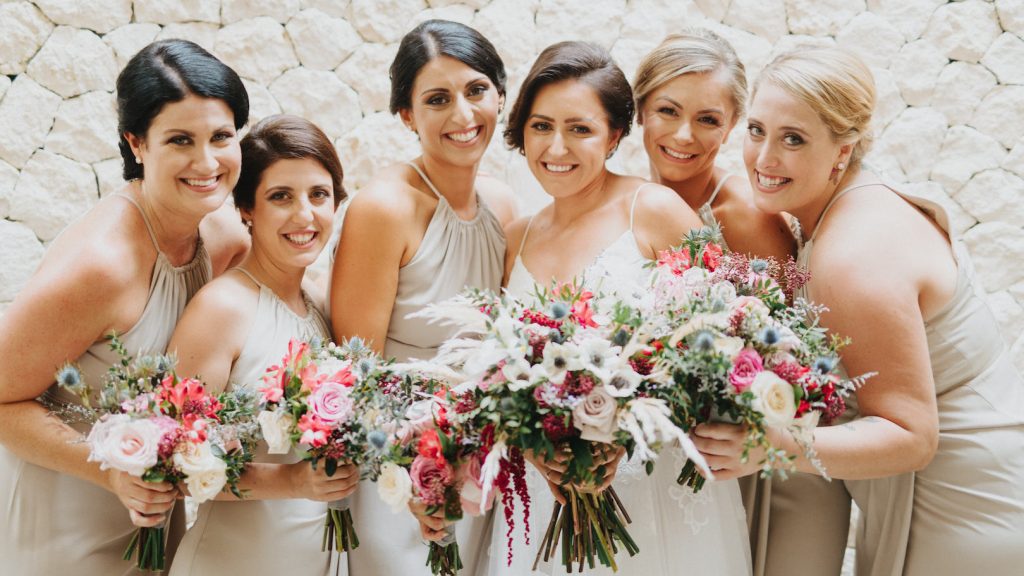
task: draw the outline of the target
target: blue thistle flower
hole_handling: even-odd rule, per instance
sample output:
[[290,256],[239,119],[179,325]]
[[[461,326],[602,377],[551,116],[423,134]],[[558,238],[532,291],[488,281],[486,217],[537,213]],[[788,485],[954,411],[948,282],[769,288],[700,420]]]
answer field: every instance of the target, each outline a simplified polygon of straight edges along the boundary
[[781,339],[778,331],[775,327],[769,326],[763,329],[758,335],[758,339],[766,346],[773,346]]
[[828,374],[835,368],[836,362],[836,358],[821,356],[814,361],[813,368],[821,374]]
[[564,318],[569,314],[570,308],[566,303],[559,301],[552,303],[549,309],[549,313],[550,317],[556,320],[560,320]]
[[709,331],[701,330],[695,335],[693,347],[702,352],[709,352],[713,350],[714,346],[714,336]]
[[549,331],[549,337],[552,342],[559,344],[564,344],[565,340],[564,336],[562,335],[560,331],[553,329]]
[[364,378],[370,374],[374,370],[376,366],[376,361],[372,358],[365,358],[358,361],[356,365],[356,369],[359,374]]
[[618,346],[623,347],[628,343],[629,339],[629,335],[627,331],[620,328],[614,335],[612,339],[613,344]]
[[346,341],[345,345],[351,353],[357,354],[360,353],[366,349],[365,342],[359,337],[352,337]]
[[369,445],[376,450],[383,450],[387,442],[387,436],[382,430],[373,430],[368,433],[367,438]]
[[70,364],[65,364],[58,372],[56,376],[56,382],[61,386],[72,391],[79,391],[84,385],[80,371],[74,366]]
[[749,261],[750,270],[756,274],[762,274],[766,272],[768,268],[768,261],[764,259],[759,258],[755,258]]

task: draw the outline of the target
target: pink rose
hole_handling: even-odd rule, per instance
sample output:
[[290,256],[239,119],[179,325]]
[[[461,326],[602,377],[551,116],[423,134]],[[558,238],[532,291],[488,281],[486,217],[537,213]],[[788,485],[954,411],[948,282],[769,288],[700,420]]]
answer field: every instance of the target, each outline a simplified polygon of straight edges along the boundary
[[160,425],[148,419],[134,419],[122,413],[98,422],[91,431],[87,440],[90,446],[89,461],[99,462],[101,469],[113,468],[127,473],[133,476],[141,477],[148,469],[156,465],[158,460],[159,445],[164,433]]
[[460,493],[461,504],[464,512],[474,516],[482,515],[492,508],[497,493],[496,489],[491,491],[486,502],[482,501],[483,491],[483,485],[481,475],[481,464],[479,458],[471,457],[458,467],[457,476],[458,480],[462,482]]
[[733,365],[728,374],[730,384],[731,384],[735,393],[740,394],[749,389],[758,373],[763,372],[763,362],[761,357],[754,348],[747,347],[740,351],[734,359]]
[[353,413],[353,402],[349,395],[350,389],[339,382],[327,381],[320,386],[307,398],[306,402],[311,412],[316,416],[327,426],[336,428],[351,418]]
[[580,437],[585,440],[611,444],[614,440],[614,432],[616,428],[616,420],[617,404],[614,398],[606,391],[604,386],[597,386],[573,409],[573,424],[580,432]]
[[441,466],[435,459],[417,456],[412,463],[410,470],[410,476],[416,496],[427,505],[443,505],[445,501],[445,493],[448,487],[455,481],[453,468],[446,461]]

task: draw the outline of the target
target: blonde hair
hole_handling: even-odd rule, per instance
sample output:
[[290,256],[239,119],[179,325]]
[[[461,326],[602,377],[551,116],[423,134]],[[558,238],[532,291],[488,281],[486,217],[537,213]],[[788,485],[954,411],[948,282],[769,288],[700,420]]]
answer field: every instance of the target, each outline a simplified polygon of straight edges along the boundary
[[701,28],[694,28],[680,34],[671,34],[664,39],[659,46],[644,57],[637,70],[634,82],[634,96],[639,111],[645,100],[655,89],[676,78],[690,73],[708,73],[721,70],[726,71],[735,110],[735,118],[741,118],[745,111],[747,88],[745,68],[728,42],[712,31]]
[[837,48],[825,47],[801,47],[777,57],[761,72],[752,89],[751,98],[755,97],[759,87],[766,82],[781,88],[810,106],[829,129],[836,141],[855,143],[849,162],[850,167],[857,166],[870,148],[873,138],[871,123],[876,94],[873,76],[870,70],[861,59],[849,52]]

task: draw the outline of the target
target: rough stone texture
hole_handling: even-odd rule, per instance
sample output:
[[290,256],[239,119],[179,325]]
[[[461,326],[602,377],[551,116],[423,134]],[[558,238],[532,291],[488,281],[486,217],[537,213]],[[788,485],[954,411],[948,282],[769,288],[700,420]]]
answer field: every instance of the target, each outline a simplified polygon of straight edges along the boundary
[[834,35],[856,16],[865,10],[864,0],[786,0],[786,10],[790,33],[817,36]]
[[270,17],[259,17],[226,26],[217,33],[216,46],[216,53],[226,63],[231,66],[242,76],[264,84],[268,84],[286,70],[298,66],[299,62],[285,33],[284,27]]
[[7,90],[12,83],[11,79],[7,76],[0,75],[0,100],[1,102]]
[[891,61],[896,55],[905,41],[903,34],[880,16],[869,12],[864,12],[852,19],[839,33],[836,37],[837,42],[840,47],[851,50],[859,56],[869,65],[884,68],[888,68]]
[[408,24],[417,13],[426,8],[425,2],[421,0],[352,0],[349,6],[348,19],[366,41],[385,43],[396,42],[409,30]]
[[0,74],[18,74],[23,71],[27,62],[38,50],[54,28],[53,24],[30,2],[0,3]]
[[159,40],[175,38],[188,40],[194,42],[208,51],[213,52],[215,48],[215,43],[220,29],[218,25],[204,22],[187,22],[185,23],[175,23],[164,26],[156,38]]
[[0,219],[0,245],[5,246],[0,252],[0,301],[8,301],[13,300],[35,270],[42,258],[45,250],[42,245],[30,229],[24,225]]
[[342,18],[347,18],[349,4],[349,0],[301,0],[300,7],[304,10],[313,8],[318,9],[327,14],[333,17]]
[[1003,29],[1007,31],[1016,33],[1020,35],[1024,35],[1024,0],[995,0],[995,4],[999,21]]
[[[1024,335],[1021,335],[1012,346],[1010,353],[1015,366],[1019,372],[1024,373]],[[1004,335],[1005,337],[1009,337],[1011,335]]]
[[251,80],[242,79],[248,93],[250,106],[249,123],[250,126],[260,119],[273,114],[281,113],[281,109],[280,104],[276,101],[267,88]]
[[19,176],[19,171],[6,162],[0,161],[0,219],[7,217],[10,209],[10,199]]
[[876,85],[876,105],[872,121],[877,134],[886,127],[906,109],[907,105],[902,96],[898,86],[898,82],[893,72],[885,69],[876,68],[872,70]]
[[334,70],[362,44],[362,40],[353,27],[346,20],[332,17],[317,9],[309,9],[298,13],[286,26],[286,30],[294,46],[299,60],[304,67],[323,70]]
[[721,22],[726,15],[729,7],[729,3],[718,0],[695,0],[695,3],[704,15],[717,22]]
[[1016,283],[1024,282],[1024,266],[1020,266],[1017,260],[1018,265],[1008,265],[1007,254],[1024,254],[1024,229],[1002,222],[980,223],[968,231],[964,236],[973,260],[979,273],[980,279],[987,292],[992,292],[1006,289]]
[[729,5],[723,24],[739,28],[765,38],[773,42],[788,32],[784,0],[733,0]]
[[25,166],[11,198],[10,207],[10,219],[25,223],[42,241],[51,241],[70,222],[82,214],[97,201],[98,196],[95,175],[90,167],[45,150],[38,150]]
[[1024,104],[1024,86],[1001,86],[992,90],[982,101],[977,108],[969,124],[997,140],[1008,148],[1014,145],[1018,139],[1024,137]]
[[623,71],[626,77],[632,81],[635,76],[636,71],[643,57],[657,46],[657,41],[632,39],[628,38],[620,38],[615,43],[610,52],[615,62]]
[[744,64],[749,78],[753,78],[768,62],[771,54],[771,43],[763,38],[745,31],[727,27],[719,24],[715,24],[708,27],[720,35],[732,45],[737,55]]
[[378,111],[387,111],[390,94],[390,81],[387,74],[367,74],[365,70],[388,70],[397,52],[398,44],[392,44],[386,45],[374,43],[365,43],[356,50],[336,71],[338,76],[358,93],[359,104],[364,114],[368,115]]
[[946,209],[949,216],[953,232],[960,237],[969,229],[977,224],[977,220],[963,209],[950,195],[946,193],[942,186],[934,182],[913,183],[901,184],[900,189],[908,193],[926,198],[939,204]]
[[961,189],[952,196],[968,213],[981,222],[1005,222],[1018,227],[1024,227],[1024,202],[1021,201],[1024,196],[1024,179],[999,168],[978,173]]
[[916,181],[926,180],[939,153],[947,128],[945,117],[939,112],[931,108],[908,108],[886,128],[878,148],[879,155],[891,155],[909,180]]
[[488,0],[427,0],[430,7],[432,9],[440,8],[460,4],[465,5],[475,10],[487,5]]
[[362,117],[357,93],[346,85],[332,72],[297,68],[285,73],[271,84],[269,89],[272,96],[280,103],[283,112],[302,116],[314,122],[332,139],[336,139],[355,128]]
[[544,47],[563,40],[582,40],[594,42],[606,48],[610,48],[618,34],[622,24],[622,14],[626,12],[626,0],[592,0],[585,3],[561,2],[541,2],[536,14],[536,26]]
[[998,167],[1005,155],[1005,150],[998,142],[972,128],[964,126],[954,126],[948,130],[940,152],[934,164],[930,179],[944,185],[946,189],[954,193],[958,190],[975,174],[981,171]]
[[982,65],[963,62],[952,62],[943,69],[936,83],[932,96],[931,105],[945,114],[948,121],[951,125],[967,123],[971,119],[978,104],[997,84],[996,77]]
[[[491,41],[502,57],[509,72],[521,67],[529,66],[546,44],[542,45],[536,29],[532,26],[517,28],[508,25],[509,22],[533,22],[538,0],[495,0],[476,13],[472,26]],[[519,85],[509,85],[510,90],[517,89]]]
[[58,110],[54,124],[46,141],[46,148],[80,162],[92,163],[119,156],[116,137],[117,130],[116,99],[113,94],[106,92],[91,92],[63,102]]
[[834,47],[836,43],[834,38],[826,36],[792,35],[782,37],[773,44],[771,57],[769,61],[779,55],[793,50],[811,46],[818,47]]
[[103,41],[114,50],[118,69],[122,69],[131,57],[154,40],[161,31],[161,27],[156,24],[149,23],[147,24],[128,24],[108,33],[103,36]]
[[399,161],[404,161],[414,158],[420,154],[418,142],[413,134],[403,126],[398,119],[385,112],[367,115],[356,128],[335,142],[336,147],[345,170],[345,189],[354,190],[366,184],[374,173],[384,167]]
[[132,0],[34,0],[34,2],[53,23],[57,24],[89,29],[101,34],[109,32],[120,26],[128,24],[132,17]]
[[630,3],[630,9],[624,16],[618,40],[626,39],[641,40],[656,44],[669,33],[680,31],[688,27],[705,25],[708,18],[693,0],[635,0]]
[[180,0],[172,2],[164,0],[134,0],[135,22],[150,22],[160,24],[167,24],[196,21],[201,22],[220,23],[221,0]]
[[62,26],[54,30],[43,46],[27,67],[28,74],[39,83],[65,98],[76,96],[89,91],[106,89],[114,84],[118,71],[117,63],[112,49],[91,31]]
[[928,40],[917,40],[903,46],[893,60],[891,69],[904,101],[908,104],[916,106],[924,106],[929,104],[939,76],[949,62],[932,42]]
[[263,0],[256,2],[249,0],[221,0],[221,8],[220,21],[224,24],[230,24],[241,20],[263,16],[270,17],[285,25],[300,9],[300,0]]
[[1006,291],[1000,291],[988,295],[988,303],[992,310],[1000,325],[1001,331],[1004,337],[1015,337],[1021,334],[1024,329],[1024,309],[1010,293]]
[[988,49],[981,61],[984,66],[995,73],[1000,83],[1007,84],[1024,84],[1024,40],[1012,33],[1006,32],[999,36]]
[[122,159],[119,157],[95,163],[92,166],[99,188],[100,197],[119,191],[124,187],[125,183],[122,174]]
[[1024,140],[1022,140],[1017,143],[1004,160],[1002,167],[1005,169],[1015,173],[1019,176],[1024,177]]
[[972,62],[978,62],[992,43],[1001,32],[993,4],[980,0],[967,0],[963,2],[953,2],[942,5],[934,12],[923,37],[931,40],[944,50],[944,54],[951,59]]
[[448,20],[461,23],[470,26],[477,10],[465,4],[450,4],[425,10],[417,14],[414,23],[417,24],[430,19],[437,19]]
[[5,127],[0,132],[0,158],[18,168],[22,168],[37,147],[42,146],[54,120],[61,98],[38,84],[27,75],[22,74],[17,77],[0,103],[0,126]]
[[944,4],[946,0],[868,0],[867,5],[868,9],[884,18],[904,34],[907,41],[917,40],[923,33],[931,16],[940,5]]

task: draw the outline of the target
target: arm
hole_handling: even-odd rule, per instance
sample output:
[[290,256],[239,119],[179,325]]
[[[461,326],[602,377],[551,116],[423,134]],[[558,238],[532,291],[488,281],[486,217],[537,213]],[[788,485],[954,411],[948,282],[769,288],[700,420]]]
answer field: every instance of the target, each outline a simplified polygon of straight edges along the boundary
[[645,257],[649,259],[656,259],[658,251],[680,244],[682,239],[689,231],[703,226],[699,217],[675,192],[666,187],[648,185],[641,190],[637,199],[634,214],[634,233]]

